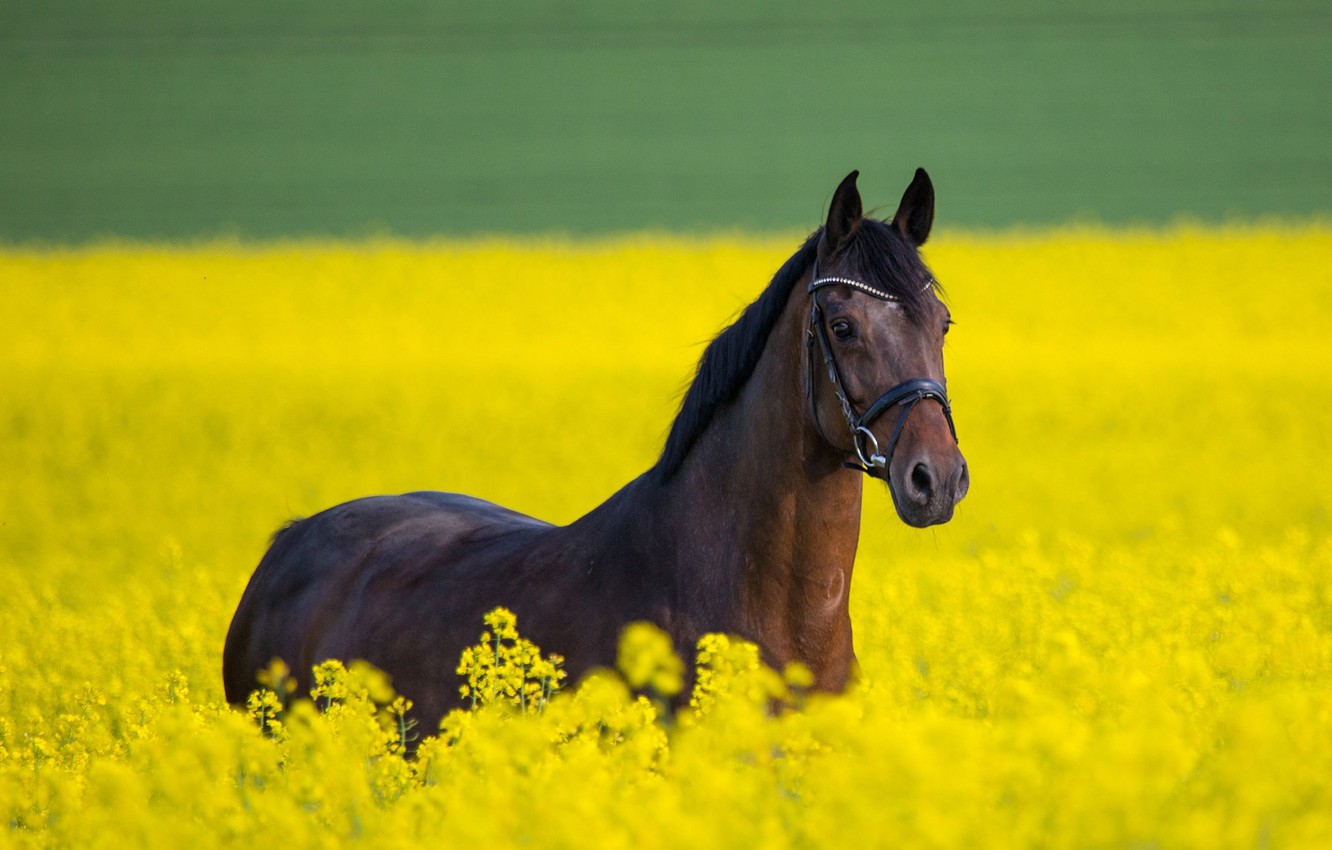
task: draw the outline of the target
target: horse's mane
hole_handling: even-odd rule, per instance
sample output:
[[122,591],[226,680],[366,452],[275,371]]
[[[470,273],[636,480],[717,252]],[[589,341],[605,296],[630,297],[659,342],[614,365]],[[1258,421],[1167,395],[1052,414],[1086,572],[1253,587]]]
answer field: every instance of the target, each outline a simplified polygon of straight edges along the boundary
[[[706,349],[667,438],[661,456],[650,473],[662,483],[672,477],[720,407],[734,399],[756,367],[767,340],[785,308],[793,287],[812,267],[823,232],[821,227],[784,263],[758,298],[742,311],[737,320],[715,337]],[[839,269],[896,297],[910,318],[920,315],[926,289],[937,285],[914,248],[894,227],[874,219],[863,218],[837,253]]]

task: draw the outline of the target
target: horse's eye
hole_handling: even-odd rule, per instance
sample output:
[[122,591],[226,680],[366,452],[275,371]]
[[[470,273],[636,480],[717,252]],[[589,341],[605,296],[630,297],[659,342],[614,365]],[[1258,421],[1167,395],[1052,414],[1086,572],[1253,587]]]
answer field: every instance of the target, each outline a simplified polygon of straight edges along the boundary
[[841,340],[846,340],[854,336],[854,326],[848,319],[835,319],[830,324],[831,329],[835,337]]

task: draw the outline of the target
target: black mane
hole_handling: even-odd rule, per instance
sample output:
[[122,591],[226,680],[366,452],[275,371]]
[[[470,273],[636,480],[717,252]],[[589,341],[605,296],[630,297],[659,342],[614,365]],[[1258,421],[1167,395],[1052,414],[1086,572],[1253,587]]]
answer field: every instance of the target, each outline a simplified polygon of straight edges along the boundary
[[[815,260],[823,231],[821,227],[785,262],[759,297],[743,311],[737,320],[714,338],[704,353],[664,445],[662,454],[650,473],[662,483],[672,477],[719,408],[734,399],[756,367],[767,340],[788,302],[792,287],[808,272]],[[899,300],[908,316],[920,316],[926,290],[938,286],[913,246],[894,227],[877,220],[863,218],[835,257],[838,273],[848,275],[889,293]]]

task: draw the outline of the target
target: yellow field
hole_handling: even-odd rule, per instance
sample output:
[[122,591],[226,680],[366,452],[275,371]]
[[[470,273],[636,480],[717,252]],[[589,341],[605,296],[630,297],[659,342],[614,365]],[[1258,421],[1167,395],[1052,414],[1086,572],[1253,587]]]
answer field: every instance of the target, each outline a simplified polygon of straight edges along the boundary
[[765,720],[762,676],[720,665],[707,710],[666,725],[609,674],[533,717],[493,708],[451,720],[448,737],[406,764],[363,698],[321,717],[298,711],[274,739],[222,703],[219,654],[231,612],[271,532],[284,521],[360,495],[428,488],[469,492],[557,522],[575,518],[652,463],[703,343],[756,295],[800,238],[623,241],[140,246],[0,252],[0,846],[80,847],[568,846],[573,847],[1308,847],[1332,845],[1332,344],[1332,226],[1270,226],[1245,229],[936,236],[926,250],[958,322],[947,346],[949,385],[973,489],[951,525],[920,532],[900,525],[884,492],[869,492],[851,604],[864,680],[854,693]]

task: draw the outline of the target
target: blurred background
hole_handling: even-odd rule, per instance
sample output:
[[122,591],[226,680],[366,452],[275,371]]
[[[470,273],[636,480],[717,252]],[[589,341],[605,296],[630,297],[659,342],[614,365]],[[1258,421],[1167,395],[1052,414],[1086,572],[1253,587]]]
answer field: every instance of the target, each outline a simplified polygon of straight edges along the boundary
[[81,241],[103,237],[153,238],[562,233],[577,235],[648,229],[683,231],[806,229],[814,227],[838,178],[859,167],[866,199],[892,207],[917,164],[935,177],[944,226],[984,228],[1078,220],[1125,224],[1315,215],[1332,209],[1332,7],[1326,0],[1182,0],[954,2],[641,2],[634,0],[431,2],[424,0],[232,0],[216,2],[67,0],[0,3],[0,242]]

